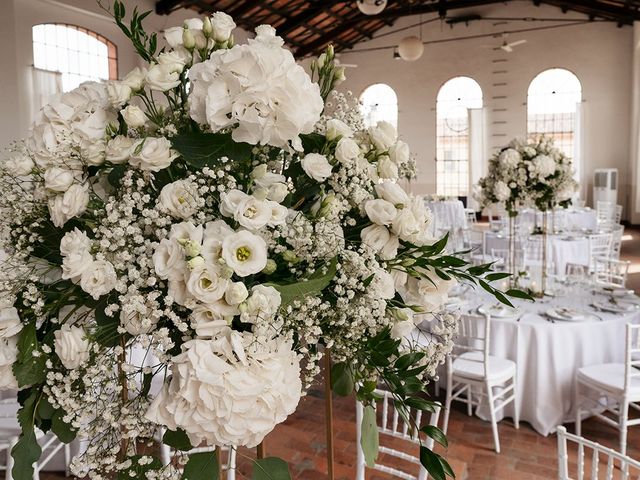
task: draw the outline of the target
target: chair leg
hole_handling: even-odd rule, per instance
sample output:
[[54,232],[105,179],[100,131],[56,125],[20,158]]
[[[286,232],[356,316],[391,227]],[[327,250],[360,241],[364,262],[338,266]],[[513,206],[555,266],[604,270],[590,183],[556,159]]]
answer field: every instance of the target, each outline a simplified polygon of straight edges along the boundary
[[516,429],[519,429],[520,413],[519,409],[520,409],[518,398],[518,391],[517,374],[515,374],[513,378],[513,389],[514,421],[514,425]]
[[69,444],[65,444],[63,448],[64,448],[65,466],[65,477],[69,477],[70,473],[69,466],[71,462],[71,457],[70,446]]
[[492,387],[490,383],[486,382],[487,395],[487,399],[490,411],[491,421],[493,433],[495,449],[496,453],[500,453],[500,447],[498,431],[494,401]]
[[576,391],[575,396],[577,403],[576,417],[575,428],[575,433],[577,436],[581,436],[581,407],[582,405],[580,391],[580,384],[576,382]]
[[473,414],[473,402],[472,404],[473,396],[473,389],[471,385],[467,385],[467,396],[466,400],[467,404],[467,415],[471,417]]
[[443,424],[443,433],[446,434],[447,432],[450,413],[452,392],[453,385],[452,384],[452,379],[450,375],[448,375],[447,382],[447,388],[445,404],[445,408]]
[[626,455],[627,441],[628,421],[629,403],[625,400],[620,403],[620,420],[619,418],[620,426],[620,452],[624,455]]

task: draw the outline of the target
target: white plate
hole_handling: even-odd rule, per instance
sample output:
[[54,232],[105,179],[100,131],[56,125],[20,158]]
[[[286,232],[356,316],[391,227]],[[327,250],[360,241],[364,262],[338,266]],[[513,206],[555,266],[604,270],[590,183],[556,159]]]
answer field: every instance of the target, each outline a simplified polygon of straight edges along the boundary
[[632,302],[623,300],[616,300],[615,302],[611,301],[594,301],[593,304],[595,307],[601,310],[613,313],[629,313],[637,311],[640,307],[637,303]]
[[477,308],[478,312],[484,315],[489,315],[496,318],[508,318],[516,316],[518,314],[518,310],[501,304],[485,304]]
[[635,291],[627,289],[615,286],[610,286],[602,285],[598,287],[598,290],[613,297],[635,297]]
[[596,318],[595,316],[589,313],[580,310],[560,307],[553,307],[555,308],[550,308],[544,313],[550,318],[561,321],[578,322],[589,320]]
[[458,297],[460,297],[464,295],[469,289],[469,285],[460,283],[457,283],[449,292],[448,294],[449,298]]

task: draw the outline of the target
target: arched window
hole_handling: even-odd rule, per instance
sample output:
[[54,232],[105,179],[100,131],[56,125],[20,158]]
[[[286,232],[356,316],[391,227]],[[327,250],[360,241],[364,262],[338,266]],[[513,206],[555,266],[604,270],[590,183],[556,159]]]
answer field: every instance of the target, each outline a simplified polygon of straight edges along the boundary
[[361,110],[364,118],[365,126],[367,127],[375,125],[379,121],[386,121],[392,124],[397,128],[398,114],[398,105],[397,96],[394,90],[388,85],[380,83],[371,85],[364,90],[360,97]]
[[555,68],[546,70],[538,74],[531,82],[528,89],[528,105],[527,127],[528,135],[532,137],[544,134],[554,138],[556,146],[568,156],[574,159],[575,168],[579,166],[577,149],[579,145],[577,141],[579,117],[579,106],[582,100],[582,90],[580,81],[573,73],[565,69]]
[[436,182],[438,195],[457,196],[469,196],[470,127],[468,109],[482,108],[482,89],[476,81],[468,77],[456,77],[447,81],[440,89],[437,96],[436,113],[437,120],[436,143]]
[[112,79],[117,79],[117,47],[106,38],[90,30],[77,26],[62,24],[40,24],[32,27],[33,42],[34,67],[44,70],[54,71],[62,74],[63,91],[69,91],[85,81],[98,81]]

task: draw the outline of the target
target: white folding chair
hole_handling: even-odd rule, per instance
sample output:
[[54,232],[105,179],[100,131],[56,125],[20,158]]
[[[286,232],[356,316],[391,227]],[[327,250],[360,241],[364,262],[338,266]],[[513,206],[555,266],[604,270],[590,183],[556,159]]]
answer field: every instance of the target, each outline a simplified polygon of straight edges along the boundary
[[626,288],[626,284],[630,262],[606,257],[594,257],[593,276],[593,282],[599,285]]
[[[598,443],[590,441],[580,436],[568,433],[564,426],[557,426],[558,448],[558,480],[585,480],[585,478],[611,480],[617,478],[624,480],[640,479],[640,462],[609,448],[604,447]],[[570,464],[569,457],[574,458],[570,444],[574,445],[575,459]],[[621,474],[614,476],[615,470],[619,470]],[[604,473],[605,477],[601,477],[600,473]]]
[[[418,475],[408,473],[395,467],[384,465],[376,461],[372,469],[389,474],[395,477],[407,480],[427,480],[428,476],[427,472],[421,464],[417,447],[420,443],[419,433],[415,427],[406,423],[394,405],[393,393],[376,388],[375,393],[382,397],[376,404],[376,411],[381,405],[381,412],[378,416],[377,424],[380,442],[379,453],[404,460],[405,462],[415,464],[418,468]],[[357,465],[356,480],[365,480],[366,461],[361,445],[361,426],[364,408],[361,402],[356,401],[357,447]],[[395,447],[397,443],[393,439],[400,439],[407,442],[407,446],[411,448],[413,454],[393,448],[384,444],[385,440]],[[422,426],[422,411],[410,409],[407,413],[414,418],[417,425]],[[437,426],[441,408],[437,407],[435,412],[430,415],[429,424]],[[423,445],[431,449],[434,445],[434,439],[423,435]]]
[[606,257],[609,255],[611,246],[611,239],[612,237],[610,233],[601,233],[588,236],[588,244],[589,266],[590,273],[593,273],[595,268],[595,258],[600,257]]
[[615,225],[612,230],[611,235],[610,251],[608,257],[615,259],[620,259],[620,255],[622,243],[622,238],[624,235],[624,225]]
[[627,324],[626,331],[625,363],[613,363],[583,367],[577,372],[576,392],[578,408],[576,415],[576,434],[581,435],[581,423],[584,413],[594,415],[609,425],[618,429],[620,433],[620,452],[626,455],[627,439],[627,431],[630,426],[640,425],[640,418],[629,419],[629,409],[633,408],[640,412],[640,337],[640,325]]
[[[221,450],[221,455],[226,452],[226,462],[221,457],[222,471],[226,471],[226,480],[236,480],[236,448],[224,447]],[[168,445],[161,443],[160,451],[162,464],[165,466],[171,465],[173,457],[178,453],[172,449]],[[182,454],[187,456],[191,454],[209,452],[214,452],[216,447],[207,447],[197,447],[185,452],[179,452]],[[160,439],[164,434],[164,428],[160,432]]]
[[[455,400],[467,402],[467,414],[471,417],[473,405],[477,407],[483,404],[482,399],[486,398],[490,414],[494,440],[495,451],[500,454],[500,447],[496,416],[497,412],[510,403],[514,401],[514,426],[519,429],[519,407],[517,399],[517,371],[515,362],[490,355],[490,330],[491,320],[490,316],[483,316],[463,315],[460,320],[458,337],[452,352],[447,359],[447,391],[443,429],[446,434],[450,414],[451,402]],[[493,389],[500,389],[496,394]]]

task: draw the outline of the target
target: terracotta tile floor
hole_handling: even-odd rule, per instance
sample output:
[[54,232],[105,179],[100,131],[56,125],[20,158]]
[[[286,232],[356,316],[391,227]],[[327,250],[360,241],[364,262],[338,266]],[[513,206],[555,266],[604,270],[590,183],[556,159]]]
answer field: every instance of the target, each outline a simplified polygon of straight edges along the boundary
[[[516,430],[508,419],[499,424],[502,453],[498,455],[492,449],[491,429],[489,424],[475,417],[467,417],[463,405],[459,404],[452,411],[448,435],[450,444],[448,451],[442,453],[450,461],[458,479],[481,480],[547,480],[556,478],[556,436],[541,437],[527,423],[521,423],[520,429]],[[293,478],[297,480],[326,479],[326,445],[324,433],[324,404],[321,391],[313,390],[302,402],[297,412],[275,430],[266,440],[267,454],[279,456],[289,462]],[[336,398],[334,402],[336,480],[353,480],[355,476],[355,416],[353,398]],[[623,258],[633,261],[628,285],[640,293],[640,230],[628,230],[628,237],[623,243]],[[583,424],[583,435],[607,446],[617,447],[617,432],[595,420],[586,420]],[[640,460],[640,426],[629,430],[629,455]],[[252,452],[239,451],[239,480],[251,478],[248,473]],[[379,480],[395,478],[384,474],[368,473],[367,480]],[[47,473],[40,476],[44,480],[59,480],[63,475]]]

